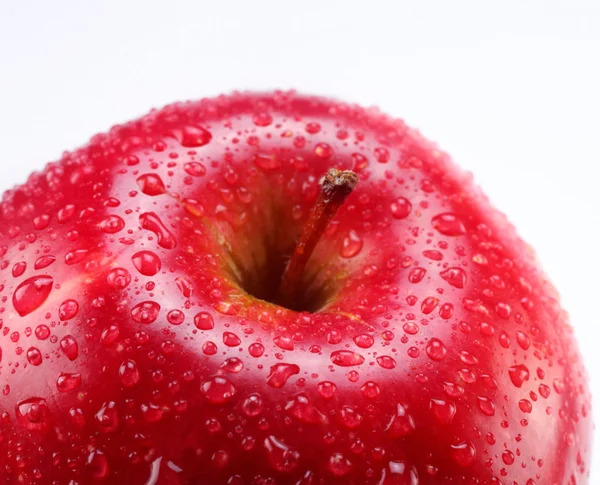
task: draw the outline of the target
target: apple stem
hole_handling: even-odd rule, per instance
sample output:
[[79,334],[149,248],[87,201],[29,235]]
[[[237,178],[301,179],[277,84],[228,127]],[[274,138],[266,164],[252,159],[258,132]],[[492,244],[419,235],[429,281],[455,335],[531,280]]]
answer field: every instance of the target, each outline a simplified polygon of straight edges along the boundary
[[281,303],[289,308],[293,308],[301,287],[305,268],[317,244],[331,220],[349,195],[354,189],[358,181],[358,175],[353,171],[331,168],[321,180],[321,189],[317,201],[313,207],[300,239],[297,243],[283,274],[280,287],[280,293]]

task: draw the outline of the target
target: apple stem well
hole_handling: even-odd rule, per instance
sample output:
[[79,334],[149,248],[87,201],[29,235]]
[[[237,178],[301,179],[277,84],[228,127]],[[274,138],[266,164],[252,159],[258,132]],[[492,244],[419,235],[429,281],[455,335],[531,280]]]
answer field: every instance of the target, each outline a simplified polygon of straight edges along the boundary
[[301,236],[297,243],[288,263],[283,273],[279,290],[280,304],[289,308],[295,308],[300,292],[305,268],[318,242],[329,224],[346,199],[354,189],[358,181],[358,175],[353,171],[331,168],[321,180],[321,188],[317,200],[305,225]]

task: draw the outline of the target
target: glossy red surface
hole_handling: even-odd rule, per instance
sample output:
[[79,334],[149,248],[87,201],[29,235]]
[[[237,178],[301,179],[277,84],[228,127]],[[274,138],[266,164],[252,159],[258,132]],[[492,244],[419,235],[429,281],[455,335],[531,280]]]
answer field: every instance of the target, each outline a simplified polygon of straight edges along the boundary
[[[587,484],[591,433],[590,400],[585,373],[558,295],[539,268],[531,250],[473,184],[444,154],[405,124],[376,112],[328,100],[280,92],[269,94],[240,94],[170,106],[93,138],[88,146],[68,154],[4,196],[0,209],[0,456],[0,484],[314,485],[479,484],[532,485]],[[276,299],[280,276],[318,193],[320,177],[331,167],[355,170],[361,180],[320,241],[305,273],[303,312],[292,311],[264,301]]]

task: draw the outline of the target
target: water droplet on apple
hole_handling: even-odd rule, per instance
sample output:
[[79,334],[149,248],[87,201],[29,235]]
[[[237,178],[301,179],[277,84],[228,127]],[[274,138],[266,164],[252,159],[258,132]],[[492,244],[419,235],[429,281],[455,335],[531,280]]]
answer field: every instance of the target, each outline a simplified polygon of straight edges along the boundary
[[285,409],[286,412],[300,421],[305,423],[316,424],[326,424],[328,421],[327,417],[319,411],[315,405],[310,401],[306,394],[302,393],[295,396],[286,404]]
[[52,289],[54,281],[52,277],[45,275],[38,275],[30,278],[22,282],[15,290],[13,296],[13,306],[20,316],[26,316],[41,306],[47,299]]
[[476,449],[472,442],[468,441],[465,441],[451,446],[451,455],[453,459],[459,466],[466,467],[472,464],[475,459],[476,455]]
[[475,373],[468,369],[464,368],[463,369],[459,369],[457,373],[459,378],[460,379],[465,383],[470,384],[474,383],[476,381],[476,377]]
[[216,450],[211,457],[211,462],[214,468],[218,470],[222,470],[226,468],[229,463],[230,457],[228,452],[224,450]]
[[67,265],[72,265],[76,264],[80,262],[85,258],[88,253],[88,249],[78,249],[69,251],[65,255],[64,260]]
[[203,216],[205,212],[205,208],[198,200],[188,198],[183,200],[183,205],[186,211],[190,214],[195,217],[199,217]]
[[98,449],[94,449],[88,456],[87,465],[90,471],[90,474],[94,480],[102,480],[106,478],[110,475],[110,470],[107,457],[103,452]]
[[507,333],[503,330],[502,330],[499,336],[499,342],[502,347],[508,349],[510,346],[510,338]]
[[438,422],[443,425],[449,425],[452,421],[456,413],[456,405],[450,402],[444,400],[438,399],[431,399],[430,404],[430,409]]
[[564,385],[562,381],[560,379],[556,378],[553,381],[553,387],[556,393],[560,395],[561,394],[564,392]]
[[244,368],[244,364],[242,360],[236,357],[232,357],[227,359],[221,364],[220,368],[226,372],[231,373],[239,373]]
[[512,311],[511,306],[506,303],[499,301],[496,305],[495,309],[496,311],[496,315],[497,315],[505,320],[508,320]]
[[462,235],[466,233],[466,229],[463,223],[455,214],[449,213],[443,213],[436,216],[432,218],[432,224],[435,229],[442,234],[449,236],[458,236]]
[[202,330],[210,330],[214,328],[214,319],[209,313],[205,312],[200,312],[194,316],[194,324],[197,329]]
[[107,281],[108,285],[117,290],[122,290],[126,288],[131,282],[131,274],[124,268],[113,268],[108,272],[107,277]]
[[339,453],[333,453],[328,460],[328,469],[333,475],[337,477],[341,477],[347,475],[352,469],[352,464],[350,460],[346,458],[343,454]]
[[120,206],[121,203],[119,199],[113,197],[109,197],[104,201],[103,205],[106,207],[109,207],[114,208]]
[[462,362],[467,365],[475,365],[478,363],[478,359],[469,352],[464,350],[459,353],[459,357]]
[[132,260],[134,266],[142,275],[147,276],[153,276],[157,274],[161,269],[161,261],[158,255],[151,251],[144,250],[138,252],[133,255]]
[[141,375],[136,362],[130,359],[127,359],[122,362],[119,368],[118,374],[121,381],[123,385],[127,387],[131,387],[137,384],[140,380]]
[[512,465],[514,462],[515,458],[513,453],[509,450],[504,450],[502,454],[502,461],[503,461],[505,465]]
[[412,206],[409,200],[404,197],[399,197],[393,201],[390,206],[392,215],[395,219],[403,219],[409,216],[412,210]]
[[121,231],[125,226],[125,222],[120,216],[114,215],[110,215],[103,219],[99,224],[101,231],[107,234],[115,234]]
[[215,310],[220,313],[224,315],[236,315],[238,310],[238,306],[232,302],[228,301],[218,301],[214,306]]
[[423,280],[424,277],[426,273],[426,269],[421,267],[414,267],[416,268],[412,268],[409,272],[408,277],[409,282],[413,283],[414,284],[418,283]]
[[59,317],[61,321],[67,321],[75,317],[79,310],[79,306],[76,300],[70,299],[63,302],[60,306],[58,311]]
[[231,347],[235,347],[240,345],[241,344],[241,340],[235,333],[229,332],[224,332],[223,335],[223,342],[226,346]]
[[61,372],[56,382],[56,386],[59,391],[63,393],[69,392],[81,386],[82,381],[81,374],[77,373],[67,373]]
[[338,330],[332,329],[327,334],[327,338],[326,338],[328,343],[334,345],[338,344],[342,341],[343,337],[343,335]]
[[315,121],[311,121],[306,124],[305,129],[307,133],[311,134],[315,134],[321,131],[322,126],[321,125],[321,124]]
[[354,408],[347,405],[343,406],[340,412],[340,418],[342,423],[346,428],[351,429],[355,429],[359,427],[362,423],[364,419],[362,415]]
[[148,212],[140,215],[139,218],[140,223],[143,229],[149,230],[155,234],[158,240],[158,245],[166,249],[171,249],[175,248],[177,244],[175,236],[171,233],[163,223],[159,216],[152,212]]
[[108,401],[103,404],[99,411],[95,414],[94,418],[97,424],[100,431],[104,433],[111,433],[117,430],[119,425],[119,420],[116,407],[116,403],[112,401]]
[[521,388],[524,382],[529,380],[530,374],[529,369],[525,365],[519,364],[521,365],[514,365],[509,368],[509,376],[514,386],[518,388]]
[[43,360],[42,355],[39,349],[35,347],[32,347],[27,350],[26,356],[29,363],[34,366],[40,366]]
[[360,153],[353,153],[351,156],[353,163],[353,170],[358,172],[362,170],[368,166],[369,162],[367,157]]
[[356,345],[361,348],[366,349],[371,347],[374,343],[374,339],[371,335],[365,334],[359,334],[361,335],[356,335],[353,339]]
[[90,207],[89,207],[80,211],[79,216],[79,220],[84,220],[88,219],[93,216],[96,212],[94,208]]
[[270,434],[264,441],[264,447],[266,451],[269,462],[275,470],[281,473],[291,473],[300,465],[300,453],[287,445]]
[[197,177],[203,176],[207,173],[206,172],[205,166],[198,162],[189,162],[184,165],[184,169],[186,173],[192,176]]
[[160,305],[153,301],[145,301],[140,303],[133,307],[131,311],[131,316],[134,321],[138,323],[149,324],[155,321],[158,317],[160,310]]
[[423,300],[423,301],[421,305],[421,309],[422,313],[426,314],[430,314],[437,306],[439,302],[439,299],[434,297],[428,297]]
[[205,355],[214,355],[217,353],[218,349],[215,343],[211,341],[205,341],[202,346],[202,350]]
[[406,412],[406,408],[402,404],[397,404],[396,411],[388,423],[385,431],[394,438],[401,438],[407,436],[415,430],[415,424],[413,418]]
[[185,318],[185,314],[181,311],[177,309],[176,309],[169,311],[167,315],[167,321],[171,324],[176,326],[180,325],[184,322]]
[[163,181],[158,174],[151,173],[147,173],[139,176],[136,181],[142,192],[143,193],[150,196],[157,196],[166,193],[166,189]]
[[193,293],[193,284],[188,278],[180,276],[181,277],[177,277],[175,281],[178,288],[182,295],[186,298],[190,298]]
[[519,402],[519,407],[522,412],[528,414],[532,412],[533,408],[532,403],[527,399],[521,399]]
[[283,336],[279,335],[274,338],[273,341],[276,346],[284,350],[288,350],[290,351],[294,350],[294,342],[292,338],[288,336]]
[[44,214],[40,216],[36,216],[33,220],[33,224],[34,228],[38,230],[42,230],[48,227],[50,219],[50,215]]
[[154,403],[148,404],[141,404],[140,409],[141,413],[144,420],[149,423],[156,423],[162,420],[165,414],[165,408],[162,407]]
[[482,413],[487,416],[494,416],[495,414],[495,404],[488,398],[484,396],[478,396],[477,398],[478,402],[478,406]]
[[389,161],[390,155],[389,151],[387,148],[383,147],[376,147],[374,151],[376,161],[380,163],[386,163]]
[[317,483],[315,475],[311,470],[304,472],[304,473],[301,479],[294,485],[317,485]]
[[272,123],[273,119],[271,115],[270,114],[265,112],[260,112],[262,113],[257,113],[253,115],[252,119],[253,123],[257,126],[264,127],[268,126]]
[[528,350],[530,346],[530,340],[529,336],[525,333],[521,331],[517,331],[516,336],[517,334],[517,342],[520,347],[524,350]]
[[279,363],[271,366],[269,375],[267,378],[267,382],[271,387],[276,388],[280,388],[284,386],[287,382],[290,377],[299,373],[300,369],[298,365],[295,364]]
[[259,415],[263,412],[264,408],[264,403],[262,397],[257,393],[249,395],[242,404],[242,410],[246,416],[251,417],[255,417]]
[[364,363],[365,358],[360,354],[356,352],[347,350],[339,350],[331,353],[330,357],[332,362],[336,365],[344,367],[353,366],[358,366]]
[[117,341],[120,335],[120,329],[116,324],[111,324],[103,330],[100,337],[100,341],[103,346],[107,347],[111,345]]
[[75,206],[72,204],[68,204],[63,208],[62,208],[58,211],[57,218],[59,223],[62,224],[66,223],[74,214],[75,210]]
[[333,155],[333,151],[332,147],[328,144],[323,142],[316,144],[314,150],[315,155],[320,158],[325,159],[329,158]]
[[183,147],[194,148],[205,146],[211,141],[212,135],[209,131],[202,127],[198,126],[187,125],[180,129],[174,131],[174,135]]
[[466,283],[467,275],[465,271],[461,268],[457,267],[451,267],[441,272],[440,275],[443,279],[456,288],[463,289]]
[[253,162],[256,166],[265,171],[270,171],[278,169],[281,165],[281,162],[275,154],[256,153],[253,157]]
[[464,394],[464,388],[457,384],[449,382],[444,382],[443,384],[444,390],[447,395],[452,398],[457,398]]
[[337,387],[334,383],[327,381],[323,381],[318,384],[317,389],[320,395],[325,399],[331,399],[335,395],[337,391]]
[[408,356],[415,359],[419,357],[420,353],[419,347],[411,346],[407,351]]
[[364,243],[362,239],[355,231],[351,230],[347,236],[343,240],[342,246],[340,254],[343,258],[351,258],[355,256],[360,252],[363,247]]
[[454,308],[453,304],[449,303],[444,303],[440,308],[439,312],[439,316],[444,319],[447,320],[451,318],[453,316],[454,312]]
[[379,396],[381,392],[379,385],[372,381],[367,381],[361,388],[362,395],[368,399],[373,399]]
[[437,338],[432,338],[428,343],[426,347],[426,352],[429,357],[433,360],[438,361],[442,360],[446,356],[447,350],[443,343]]
[[56,257],[51,255],[46,255],[38,258],[34,264],[34,269],[39,270],[47,267],[54,263],[56,261]]
[[435,250],[426,250],[422,252],[423,256],[424,256],[434,261],[441,261],[444,259],[444,255],[439,251]]
[[70,335],[65,335],[60,341],[60,347],[63,352],[67,358],[71,361],[73,361],[77,359],[79,351],[79,347],[77,342],[74,337]]
[[39,340],[46,340],[50,335],[50,330],[48,326],[43,324],[39,324],[36,328],[34,333]]
[[201,392],[208,402],[215,404],[223,404],[228,402],[235,396],[237,389],[230,380],[222,376],[215,376],[208,379],[201,384],[200,389]]
[[12,276],[16,278],[17,277],[21,276],[25,271],[27,266],[27,263],[23,261],[14,264],[12,270]]
[[16,414],[18,422],[30,431],[47,431],[50,426],[50,413],[45,399],[38,397],[33,397],[20,401],[16,406]]
[[264,353],[265,349],[263,345],[261,343],[255,342],[256,343],[252,343],[248,348],[248,351],[251,356],[257,358],[261,357]]
[[542,397],[547,399],[550,395],[551,391],[549,387],[543,384],[540,384],[539,388],[539,392]]
[[409,321],[404,323],[402,329],[403,327],[404,332],[405,332],[410,335],[415,335],[419,332],[419,328],[417,324],[415,322]]
[[396,360],[389,356],[384,355],[382,356],[378,356],[376,359],[377,362],[382,368],[390,370],[395,368],[396,366]]

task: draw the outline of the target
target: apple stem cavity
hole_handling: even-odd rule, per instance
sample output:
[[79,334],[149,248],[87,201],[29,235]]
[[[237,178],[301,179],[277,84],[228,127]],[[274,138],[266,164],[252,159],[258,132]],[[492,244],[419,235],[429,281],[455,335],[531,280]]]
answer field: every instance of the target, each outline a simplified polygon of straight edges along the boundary
[[358,177],[355,172],[347,170],[339,170],[332,167],[321,180],[321,188],[318,198],[304,227],[303,233],[298,241],[282,276],[279,293],[281,305],[291,308],[295,308],[300,291],[306,266],[318,242],[338,210],[354,189],[358,181]]

